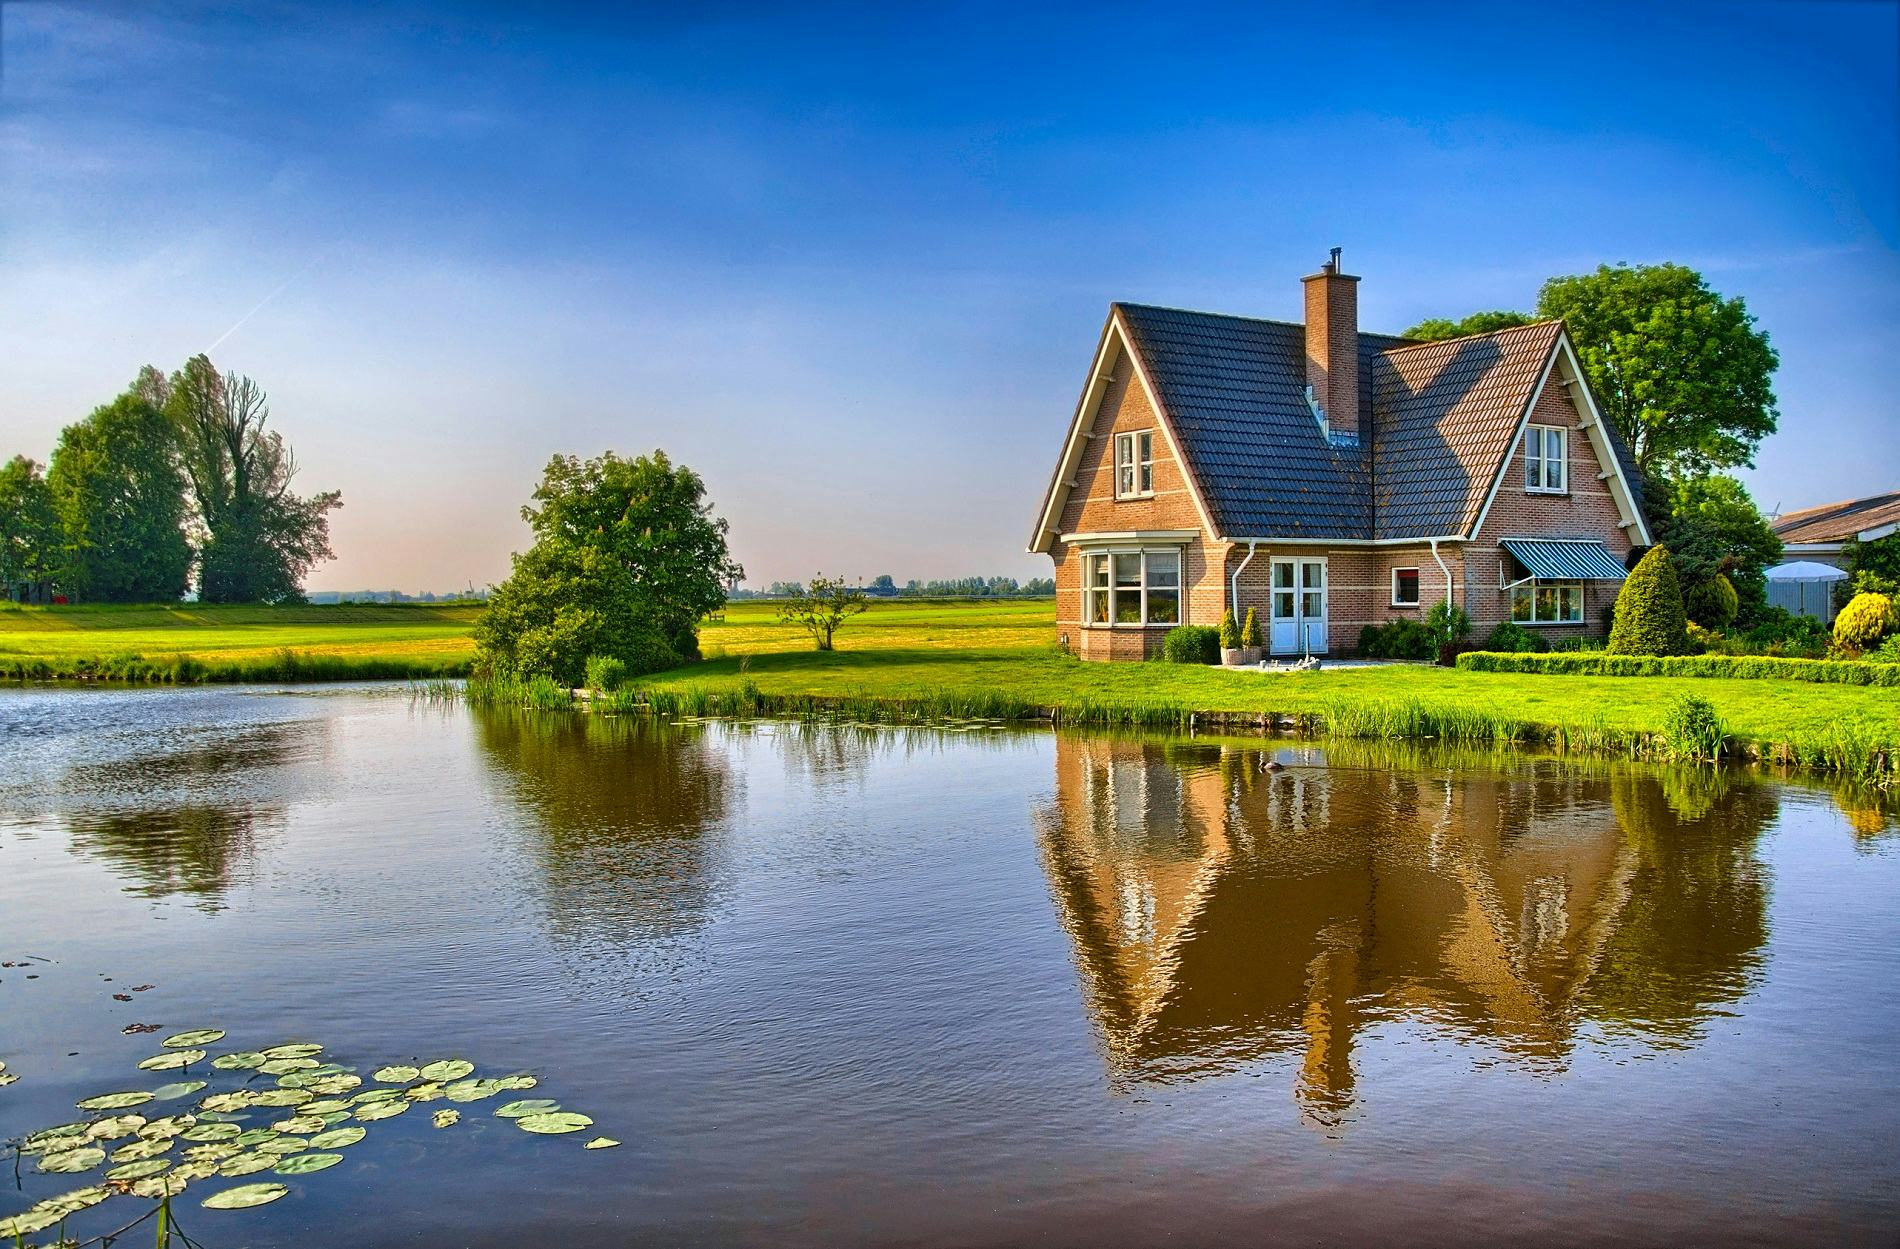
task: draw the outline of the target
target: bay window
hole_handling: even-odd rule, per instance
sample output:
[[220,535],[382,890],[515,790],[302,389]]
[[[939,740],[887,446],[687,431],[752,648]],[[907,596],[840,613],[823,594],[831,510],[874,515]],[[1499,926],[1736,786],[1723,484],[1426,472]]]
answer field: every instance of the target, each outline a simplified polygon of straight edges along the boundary
[[1181,552],[1173,549],[1090,551],[1083,554],[1084,622],[1090,625],[1132,627],[1179,624],[1181,617]]
[[1530,580],[1511,588],[1511,620],[1521,624],[1575,624],[1583,621],[1583,584],[1579,581]]
[[1559,427],[1528,425],[1525,432],[1525,486],[1527,491],[1545,493],[1562,493],[1567,489],[1565,442],[1567,432]]
[[1153,430],[1117,434],[1115,440],[1115,493],[1117,498],[1134,498],[1151,496],[1154,490],[1153,479]]

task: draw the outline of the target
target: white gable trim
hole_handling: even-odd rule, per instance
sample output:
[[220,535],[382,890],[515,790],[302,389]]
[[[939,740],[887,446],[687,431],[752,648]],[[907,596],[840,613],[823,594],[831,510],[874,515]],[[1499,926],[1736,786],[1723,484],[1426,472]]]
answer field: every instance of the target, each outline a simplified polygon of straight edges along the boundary
[[1602,469],[1597,478],[1606,482],[1633,545],[1649,546],[1654,544],[1610,440],[1607,427],[1586,383],[1566,329],[1561,331],[1537,382],[1516,422],[1513,435],[1497,469],[1484,503],[1465,538],[1473,541],[1481,531],[1498,494],[1518,456],[1525,429],[1553,373],[1562,361],[1564,376],[1560,380],[1582,420],[1577,429],[1586,435]]
[[1074,476],[1100,413],[1100,406],[1112,376],[1105,366],[1116,359],[1110,348],[1119,350],[1119,358],[1132,368],[1185,482],[1207,536],[1217,534],[1194,473],[1183,454],[1170,422],[1117,310],[1111,309],[1066,441],[1063,455],[1051,480],[1037,528],[1027,549],[1031,553],[1047,553],[1058,538],[1061,513],[1076,482]]

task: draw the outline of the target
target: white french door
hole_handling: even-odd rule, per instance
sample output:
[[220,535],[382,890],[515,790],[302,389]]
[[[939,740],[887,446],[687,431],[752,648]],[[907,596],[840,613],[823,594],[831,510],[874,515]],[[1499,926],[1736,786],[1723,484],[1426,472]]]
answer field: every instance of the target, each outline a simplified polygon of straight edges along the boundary
[[1272,559],[1270,577],[1269,647],[1273,655],[1325,654],[1328,648],[1326,622],[1327,564],[1325,558],[1292,558]]

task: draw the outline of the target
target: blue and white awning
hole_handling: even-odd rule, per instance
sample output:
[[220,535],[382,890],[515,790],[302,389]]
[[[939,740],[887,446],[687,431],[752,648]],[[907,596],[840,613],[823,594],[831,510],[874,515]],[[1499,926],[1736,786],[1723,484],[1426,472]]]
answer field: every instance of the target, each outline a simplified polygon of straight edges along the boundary
[[1549,580],[1623,580],[1627,574],[1623,563],[1612,555],[1600,540],[1537,539],[1506,538],[1500,542],[1533,578]]

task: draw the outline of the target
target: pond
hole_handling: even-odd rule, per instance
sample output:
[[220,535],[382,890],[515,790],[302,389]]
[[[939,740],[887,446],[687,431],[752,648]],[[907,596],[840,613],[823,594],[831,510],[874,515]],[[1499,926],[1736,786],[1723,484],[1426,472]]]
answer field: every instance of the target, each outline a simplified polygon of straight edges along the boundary
[[[67,1122],[87,1095],[161,1083],[136,1067],[173,1030],[225,1029],[213,1052],[308,1040],[354,1070],[451,1058],[538,1077],[537,1093],[587,1115],[618,1149],[516,1131],[483,1100],[442,1131],[423,1113],[390,1119],[271,1205],[230,1213],[200,1207],[209,1179],[173,1200],[184,1229],[203,1245],[870,1244],[1388,1243],[1807,1244],[1886,1241],[1900,1221],[1899,837],[1871,799],[1749,774],[1325,744],[1098,735],[966,724],[919,730],[780,722],[667,724],[414,703],[398,690],[17,691],[0,694],[0,1054],[0,1138]],[[94,1177],[37,1174],[29,1160],[0,1196],[0,1219]],[[97,1234],[150,1206],[128,1194],[73,1218],[69,1233]]]

